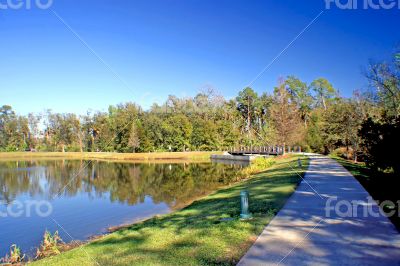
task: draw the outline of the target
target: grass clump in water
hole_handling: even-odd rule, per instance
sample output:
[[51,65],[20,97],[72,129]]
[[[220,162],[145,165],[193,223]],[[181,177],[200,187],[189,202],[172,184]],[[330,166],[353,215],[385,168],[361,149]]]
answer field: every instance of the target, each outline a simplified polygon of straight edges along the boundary
[[36,255],[36,259],[38,259],[54,255],[57,255],[61,253],[61,245],[63,244],[62,240],[57,231],[53,234],[46,230],[43,237],[43,241],[38,249],[37,248]]
[[15,244],[11,246],[9,255],[7,254],[4,258],[0,259],[0,265],[20,265],[24,262],[25,258],[25,257],[24,253],[23,255],[21,249],[16,245]]

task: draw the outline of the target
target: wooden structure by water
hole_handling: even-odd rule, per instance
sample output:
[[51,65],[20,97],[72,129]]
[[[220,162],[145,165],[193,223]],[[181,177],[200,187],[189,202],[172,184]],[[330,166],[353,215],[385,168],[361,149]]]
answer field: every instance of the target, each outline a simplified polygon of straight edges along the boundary
[[226,149],[224,154],[211,155],[211,159],[214,161],[224,160],[225,161],[240,161],[249,163],[256,158],[260,156],[277,156],[282,155],[286,153],[294,153],[296,152],[301,153],[301,147],[297,146],[293,147],[289,146],[253,146],[249,147],[243,146],[238,147],[233,147]]
[[297,146],[293,147],[289,146],[252,146],[248,147],[243,146],[239,147],[231,147],[227,152],[231,155],[237,156],[250,155],[276,155],[274,156],[283,155],[284,153],[301,152],[301,147]]

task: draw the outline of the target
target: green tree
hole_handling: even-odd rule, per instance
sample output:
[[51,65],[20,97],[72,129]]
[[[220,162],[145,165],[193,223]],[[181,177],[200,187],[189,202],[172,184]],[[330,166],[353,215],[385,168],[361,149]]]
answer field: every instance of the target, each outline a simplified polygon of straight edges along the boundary
[[129,137],[128,143],[129,147],[131,147],[133,152],[137,152],[136,151],[140,146],[140,127],[141,129],[140,122],[138,121],[134,121],[132,124]]
[[55,151],[61,150],[63,153],[67,149],[71,151],[83,150],[83,135],[81,128],[81,124],[79,118],[74,114],[65,114],[53,113],[49,112],[48,115],[48,122],[49,122],[47,130],[51,142]]
[[311,112],[309,122],[306,133],[306,142],[309,148],[314,152],[321,153],[325,152],[325,146],[324,139],[322,136],[322,130],[324,119],[323,113],[321,109],[316,109]]
[[328,106],[328,104],[332,102],[336,99],[338,95],[337,91],[329,81],[323,78],[321,78],[314,80],[311,84],[311,88],[313,91],[315,95],[316,107],[321,107],[325,110],[327,110]]
[[169,117],[163,121],[162,125],[163,145],[166,150],[169,150],[169,146],[174,151],[183,151],[190,147],[190,141],[192,133],[193,128],[191,123],[187,116],[181,114],[177,114]]
[[6,151],[18,151],[27,149],[29,140],[30,133],[28,123],[28,119],[23,116],[16,115],[11,106],[5,105],[0,108],[0,149]]
[[245,131],[250,137],[250,133],[252,128],[252,124],[255,120],[256,108],[257,110],[258,96],[257,94],[252,88],[248,87],[241,91],[240,90],[238,97],[236,98],[237,102],[237,107],[239,112],[246,122]]
[[289,76],[285,82],[286,87],[290,95],[291,100],[295,103],[298,109],[299,109],[300,115],[306,126],[310,118],[310,114],[312,109],[313,99],[311,95],[310,90],[306,83],[297,78],[293,76]]
[[193,123],[193,130],[191,139],[191,143],[193,147],[197,150],[204,150],[209,151],[214,150],[218,147],[217,140],[217,134],[218,134],[216,125],[212,122],[208,120],[198,119],[196,119]]
[[[355,156],[357,155],[360,140],[358,134],[359,129],[361,128],[361,124],[363,120],[362,114],[358,108],[357,103],[349,99],[341,99],[334,105],[329,106],[328,111],[324,113],[324,121],[321,134],[328,152],[332,152],[333,150],[342,146],[346,147],[347,155],[349,155],[349,150],[351,147]],[[354,157],[355,161],[358,158]]]

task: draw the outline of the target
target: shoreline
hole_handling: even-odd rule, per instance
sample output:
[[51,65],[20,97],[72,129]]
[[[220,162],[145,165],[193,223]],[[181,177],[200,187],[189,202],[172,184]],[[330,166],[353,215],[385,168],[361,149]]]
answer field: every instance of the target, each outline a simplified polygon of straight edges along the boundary
[[58,160],[62,159],[69,160],[96,160],[130,162],[159,162],[157,161],[167,162],[195,160],[201,161],[209,161],[212,154],[219,154],[223,152],[163,152],[141,153],[124,153],[102,152],[31,152],[0,152],[0,161],[21,160],[38,160],[42,159],[49,160]]
[[[294,191],[300,179],[297,171],[291,168],[286,164],[296,162],[300,157],[304,164],[298,170],[302,176],[308,167],[308,157],[297,155],[278,159],[274,165],[251,175],[251,177],[219,189],[196,200],[187,206],[164,215],[157,215],[135,223],[124,225],[110,232],[81,243],[80,247],[64,252],[57,256],[53,256],[32,262],[36,265],[73,265],[78,262],[84,265],[91,265],[91,261],[85,259],[88,253],[100,260],[117,265],[124,265],[128,262],[133,265],[139,265],[145,261],[152,262],[168,261],[194,265],[201,264],[204,260],[218,262],[224,261],[231,265],[235,264],[252,244],[264,227],[275,215]],[[256,200],[251,203],[253,215],[253,219],[245,221],[239,219],[240,208],[239,193],[245,188],[250,191],[250,195],[258,195]],[[163,249],[168,256],[151,253],[142,254],[141,249],[153,245]],[[120,256],[114,256],[113,250],[119,252],[126,251]],[[198,256],[187,256],[187,249]],[[192,238],[193,234],[201,238]],[[131,244],[125,247],[128,240]],[[264,206],[268,201],[267,210]],[[260,195],[260,188],[263,192]]]

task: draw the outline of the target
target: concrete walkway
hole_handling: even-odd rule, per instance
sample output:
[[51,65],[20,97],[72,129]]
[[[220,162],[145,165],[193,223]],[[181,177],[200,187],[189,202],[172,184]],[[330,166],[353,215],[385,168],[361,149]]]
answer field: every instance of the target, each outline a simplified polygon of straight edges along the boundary
[[[369,195],[365,190],[351,174],[335,161],[324,156],[312,155],[310,166],[303,181],[284,207],[265,229],[248,252],[240,261],[238,265],[370,265],[400,265],[400,235],[394,226],[386,217],[379,213],[379,208],[377,204],[368,200]],[[331,210],[325,206],[332,206]]]

